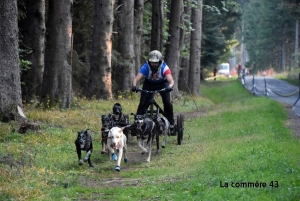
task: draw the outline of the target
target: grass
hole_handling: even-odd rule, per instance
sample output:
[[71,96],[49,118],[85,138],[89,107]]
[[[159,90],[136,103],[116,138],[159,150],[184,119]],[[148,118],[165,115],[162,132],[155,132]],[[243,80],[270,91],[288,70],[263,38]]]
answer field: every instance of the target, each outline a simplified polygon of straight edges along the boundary
[[[100,142],[101,138],[100,130],[101,126],[100,115],[110,113],[114,101],[88,101],[84,99],[78,100],[79,107],[64,111],[57,109],[48,110],[38,109],[31,109],[27,105],[25,112],[29,119],[40,122],[42,129],[41,133],[30,132],[23,135],[14,132],[19,126],[14,122],[0,125],[0,200],[178,200],[300,200],[300,162],[299,158],[300,152],[299,141],[284,125],[288,115],[281,104],[266,97],[255,97],[246,91],[236,79],[229,79],[201,83],[201,98],[187,96],[174,102],[175,113],[195,111],[196,105],[200,110],[201,118],[185,118],[184,142],[181,146],[176,145],[176,137],[168,137],[167,147],[157,156],[153,155],[149,165],[144,161],[130,164],[130,154],[128,164],[121,163],[125,170],[119,173],[114,171],[115,163],[107,160],[107,156],[100,154],[101,148]],[[89,168],[87,164],[78,167],[74,143],[76,132],[85,128],[90,128],[93,134],[94,150],[92,157],[93,168]],[[117,100],[122,104],[124,113],[135,112],[138,101],[137,97],[127,100]],[[129,151],[137,146],[135,140],[129,144]]]
[[297,70],[293,70],[287,73],[281,73],[276,75],[275,77],[278,79],[280,79],[289,83],[296,86],[299,86],[299,80],[300,78],[299,69],[295,69]]

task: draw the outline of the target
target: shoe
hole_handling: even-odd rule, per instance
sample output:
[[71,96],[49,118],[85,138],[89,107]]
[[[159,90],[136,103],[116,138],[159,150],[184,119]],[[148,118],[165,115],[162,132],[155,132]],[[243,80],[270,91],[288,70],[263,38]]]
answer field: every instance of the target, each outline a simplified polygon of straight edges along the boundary
[[114,153],[112,153],[112,159],[113,161],[117,161],[118,158],[116,154]]
[[170,125],[170,135],[174,136],[175,134],[176,136],[175,127],[174,125]]

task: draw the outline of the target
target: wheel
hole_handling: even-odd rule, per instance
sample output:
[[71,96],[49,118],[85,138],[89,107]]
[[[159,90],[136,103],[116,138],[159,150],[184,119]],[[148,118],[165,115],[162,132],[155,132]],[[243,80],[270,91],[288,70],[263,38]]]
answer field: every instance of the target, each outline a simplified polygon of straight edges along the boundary
[[183,138],[184,122],[184,116],[182,114],[178,114],[180,115],[177,115],[177,135],[178,145],[181,145],[181,142]]

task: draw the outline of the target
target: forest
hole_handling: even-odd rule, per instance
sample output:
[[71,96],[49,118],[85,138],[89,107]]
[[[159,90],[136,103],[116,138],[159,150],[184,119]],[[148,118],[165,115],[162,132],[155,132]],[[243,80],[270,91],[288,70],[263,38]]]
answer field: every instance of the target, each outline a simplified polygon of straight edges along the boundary
[[28,103],[46,108],[58,107],[63,108],[72,108],[76,97],[86,97],[90,99],[116,99],[120,96],[125,97],[129,96],[133,78],[147,58],[148,54],[151,50],[158,50],[163,53],[165,61],[171,69],[175,82],[173,97],[180,97],[184,91],[196,96],[201,96],[201,74],[212,70],[219,63],[228,62],[234,70],[239,62],[249,69],[253,74],[258,70],[273,69],[278,72],[294,71],[298,72],[299,67],[298,60],[300,4],[299,0],[188,0],[83,0],[1,0],[0,5],[0,72],[0,119],[5,122],[10,120],[25,121],[26,117],[21,110]]

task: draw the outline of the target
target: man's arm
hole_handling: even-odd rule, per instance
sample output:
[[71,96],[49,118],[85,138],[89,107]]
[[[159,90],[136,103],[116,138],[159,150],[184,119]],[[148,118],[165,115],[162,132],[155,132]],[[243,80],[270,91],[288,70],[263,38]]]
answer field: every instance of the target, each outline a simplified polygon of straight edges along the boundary
[[174,86],[174,81],[172,75],[173,74],[168,74],[167,73],[166,78],[169,84],[173,89]]
[[134,79],[132,85],[133,86],[137,86],[137,83],[143,78],[143,74],[139,73],[138,73]]

